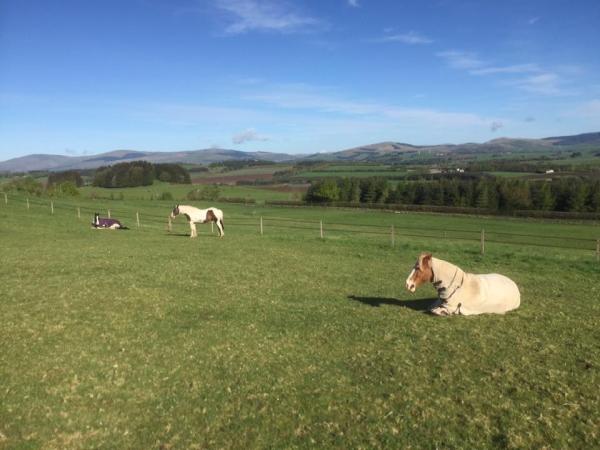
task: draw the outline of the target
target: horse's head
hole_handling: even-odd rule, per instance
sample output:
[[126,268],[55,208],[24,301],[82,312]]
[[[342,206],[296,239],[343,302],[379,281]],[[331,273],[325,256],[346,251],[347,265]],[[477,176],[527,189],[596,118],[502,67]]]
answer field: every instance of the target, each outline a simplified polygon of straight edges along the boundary
[[416,288],[426,282],[433,281],[433,273],[431,265],[432,255],[431,253],[422,253],[417,260],[406,281],[406,288],[411,292],[415,292]]
[[97,225],[95,226],[99,225],[99,213],[94,213],[94,218],[92,224],[93,225]]
[[176,205],[171,212],[170,216],[172,220],[173,219],[178,215],[179,215],[179,205]]

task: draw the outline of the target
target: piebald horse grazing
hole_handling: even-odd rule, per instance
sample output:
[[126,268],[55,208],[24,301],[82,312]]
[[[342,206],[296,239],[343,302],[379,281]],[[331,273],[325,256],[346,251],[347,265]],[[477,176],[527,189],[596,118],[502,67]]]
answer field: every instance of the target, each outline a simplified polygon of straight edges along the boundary
[[431,253],[421,253],[406,281],[406,288],[411,292],[415,292],[416,288],[426,282],[432,282],[438,293],[438,299],[432,306],[430,310],[434,315],[472,315],[486,313],[492,313],[503,314],[520,306],[520,292],[515,282],[505,276],[498,274],[471,274],[448,262],[432,257]]
[[219,209],[213,207],[206,209],[199,209],[192,206],[184,205],[176,205],[172,211],[170,217],[173,219],[180,214],[185,215],[189,222],[191,233],[190,237],[193,238],[197,237],[196,223],[207,223],[211,222],[216,224],[219,232],[219,237],[223,238],[224,234],[223,212]]

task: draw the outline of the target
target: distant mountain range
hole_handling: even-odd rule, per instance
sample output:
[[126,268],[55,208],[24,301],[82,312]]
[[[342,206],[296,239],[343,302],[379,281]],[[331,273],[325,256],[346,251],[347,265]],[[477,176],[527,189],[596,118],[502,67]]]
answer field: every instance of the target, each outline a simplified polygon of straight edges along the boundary
[[433,155],[460,154],[514,153],[569,149],[573,150],[579,147],[597,147],[600,151],[600,132],[596,132],[570,136],[551,137],[540,139],[499,138],[483,143],[445,144],[441,145],[419,146],[404,143],[386,142],[362,146],[332,153],[321,153],[308,156],[304,159],[312,160],[366,162],[393,162],[400,154],[415,153],[429,153]]
[[155,163],[178,163],[209,164],[215,162],[238,160],[258,160],[280,162],[302,160],[314,161],[379,162],[389,162],[397,160],[407,153],[431,153],[431,155],[493,153],[511,153],[541,151],[556,149],[572,150],[583,147],[600,147],[600,132],[568,136],[551,137],[540,139],[527,139],[501,138],[482,143],[448,144],[441,145],[421,146],[395,142],[385,142],[357,147],[336,152],[307,155],[293,155],[282,153],[258,152],[246,152],[224,149],[212,149],[172,152],[146,152],[131,150],[118,150],[95,155],[81,156],[73,156],[34,154],[8,160],[0,163],[0,172],[24,172],[36,170],[62,171],[72,169],[93,169],[97,167],[138,160],[144,160]]
[[143,160],[154,163],[174,163],[207,164],[224,161],[237,160],[265,160],[279,162],[296,159],[298,155],[264,152],[246,152],[223,149],[206,149],[202,150],[171,152],[146,152],[131,150],[118,150],[94,155],[80,156],[73,156],[34,154],[8,160],[0,163],[0,172],[22,172],[38,170],[61,171],[73,169],[91,169],[114,164],[139,160]]

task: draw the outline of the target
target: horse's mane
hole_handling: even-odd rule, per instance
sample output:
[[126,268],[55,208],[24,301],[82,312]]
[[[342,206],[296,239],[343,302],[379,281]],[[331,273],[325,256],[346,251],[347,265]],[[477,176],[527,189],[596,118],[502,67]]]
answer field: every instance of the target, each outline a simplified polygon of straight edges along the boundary
[[460,267],[447,261],[432,257],[431,261],[432,269],[434,277],[434,282],[442,280],[445,281],[449,281],[457,275],[459,276],[465,273]]

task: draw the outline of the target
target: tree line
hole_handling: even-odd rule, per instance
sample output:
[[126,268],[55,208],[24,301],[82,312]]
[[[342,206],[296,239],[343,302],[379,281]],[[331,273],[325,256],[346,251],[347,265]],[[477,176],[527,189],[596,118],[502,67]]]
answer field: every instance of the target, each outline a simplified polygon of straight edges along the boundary
[[135,161],[133,162],[121,163],[110,166],[101,167],[96,170],[93,178],[92,185],[100,187],[113,188],[144,186],[152,185],[155,179],[165,182],[184,184],[191,184],[190,173],[182,166],[175,164],[154,164],[144,161]]
[[447,177],[427,180],[401,181],[394,187],[386,179],[373,177],[361,179],[356,178],[324,179],[313,183],[306,193],[305,201],[315,203],[326,203],[337,202],[424,205],[483,208],[493,211],[532,210],[578,212],[600,212],[600,181],[580,177],[558,178],[551,181],[535,181],[489,177],[470,178]]

